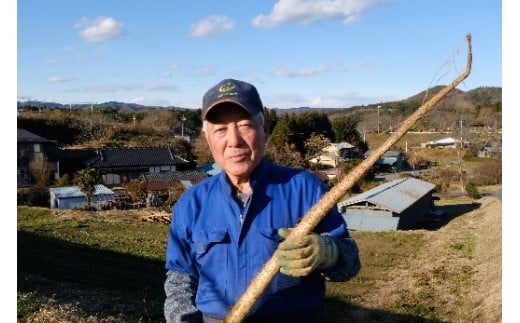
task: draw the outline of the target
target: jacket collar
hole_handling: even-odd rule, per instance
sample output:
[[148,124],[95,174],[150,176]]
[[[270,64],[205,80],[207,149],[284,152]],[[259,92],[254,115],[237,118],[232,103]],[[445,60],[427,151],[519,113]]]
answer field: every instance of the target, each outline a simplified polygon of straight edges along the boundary
[[[253,191],[267,178],[268,174],[269,162],[263,158],[262,160],[252,172],[249,179],[252,191]],[[216,176],[218,176],[225,193],[229,196],[231,196],[232,192],[231,186],[227,180],[227,174],[223,171]]]

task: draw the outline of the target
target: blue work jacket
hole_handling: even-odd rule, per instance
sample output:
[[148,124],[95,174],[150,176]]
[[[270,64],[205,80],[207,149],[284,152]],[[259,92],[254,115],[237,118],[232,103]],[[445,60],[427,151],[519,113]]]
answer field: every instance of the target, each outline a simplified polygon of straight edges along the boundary
[[[254,277],[271,257],[282,239],[277,233],[277,229],[295,227],[300,220],[328,189],[324,182],[309,171],[278,166],[263,160],[251,174],[250,181],[252,192],[248,201],[243,208],[234,200],[232,190],[223,172],[205,180],[185,192],[174,206],[166,254],[166,269],[192,275],[198,282],[195,301],[196,306],[202,313],[216,317],[224,317],[246,289]],[[325,295],[325,286],[324,277],[317,271],[306,277],[297,278],[278,273],[247,315],[258,318],[289,314],[312,309],[323,302]],[[342,238],[349,237],[345,221],[335,206],[315,229],[317,233],[327,232],[333,237]]]

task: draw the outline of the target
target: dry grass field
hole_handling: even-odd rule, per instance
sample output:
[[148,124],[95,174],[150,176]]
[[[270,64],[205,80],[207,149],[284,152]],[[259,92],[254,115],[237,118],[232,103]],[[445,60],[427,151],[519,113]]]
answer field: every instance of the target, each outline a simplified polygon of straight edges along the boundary
[[[502,205],[500,200],[481,189],[483,197],[477,200],[461,197],[438,201],[437,206],[448,214],[445,221],[425,229],[382,233],[352,232],[359,245],[363,267],[358,276],[347,283],[328,283],[327,298],[328,322],[502,322],[502,266]],[[37,216],[24,216],[21,220],[19,211],[19,246],[22,232],[29,232],[80,242],[96,249],[127,249],[142,256],[152,255],[154,268],[147,279],[157,290],[145,297],[138,292],[115,292],[111,283],[121,284],[117,279],[96,285],[81,280],[83,276],[75,277],[69,272],[60,280],[50,268],[48,276],[43,269],[20,266],[20,257],[38,257],[19,253],[18,286],[18,322],[162,322],[161,256],[168,226],[160,220],[169,215],[150,211],[119,213],[111,211],[94,213],[71,211],[52,212],[44,219]],[[133,269],[129,276],[136,278],[147,274],[141,269]],[[112,233],[103,228],[109,225]],[[144,245],[155,244],[147,249]],[[502,188],[497,185],[490,190]]]

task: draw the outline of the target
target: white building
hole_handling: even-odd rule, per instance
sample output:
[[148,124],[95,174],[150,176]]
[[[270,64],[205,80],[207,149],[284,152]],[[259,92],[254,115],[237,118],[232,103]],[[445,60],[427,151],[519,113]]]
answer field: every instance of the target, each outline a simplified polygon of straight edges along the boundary
[[308,160],[309,162],[315,164],[319,164],[323,166],[337,167],[338,163],[342,161],[348,154],[348,152],[355,147],[349,143],[343,142],[339,143],[332,143],[328,146],[322,149],[322,153],[318,156]]

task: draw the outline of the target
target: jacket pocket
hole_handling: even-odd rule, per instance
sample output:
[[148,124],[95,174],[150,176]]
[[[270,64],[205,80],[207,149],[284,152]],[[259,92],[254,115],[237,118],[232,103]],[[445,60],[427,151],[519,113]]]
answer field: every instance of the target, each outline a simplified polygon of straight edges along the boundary
[[268,261],[275,251],[278,246],[284,239],[278,234],[278,228],[263,228],[258,231],[260,235],[263,239],[261,242],[259,239],[256,249],[255,253],[259,262],[258,266],[262,267],[264,263]]
[[212,228],[210,229],[198,230],[194,230],[192,234],[192,240],[195,246],[196,254],[199,257],[205,255],[211,248],[217,244],[223,244],[229,242],[228,233],[226,228]]
[[271,241],[273,241],[277,243],[279,243],[283,241],[283,239],[278,233],[278,228],[265,228],[260,230],[260,234],[264,237]]
[[[300,283],[300,278],[288,276],[280,273],[278,273],[273,279],[266,290],[264,298],[267,299],[274,297],[282,290],[290,289],[295,287]],[[266,246],[271,245],[271,250],[268,250],[269,255],[272,256],[278,246],[284,239],[278,233],[278,228],[265,228],[260,231],[260,234],[267,239],[270,243],[263,244]],[[264,259],[264,263],[269,259]]]
[[230,240],[228,232],[226,228],[213,228],[207,229],[194,230],[192,233],[192,242],[199,274],[199,284],[196,299],[198,305],[204,308],[212,307],[221,302],[228,297],[229,279],[229,275],[231,271],[229,260],[229,248]]

